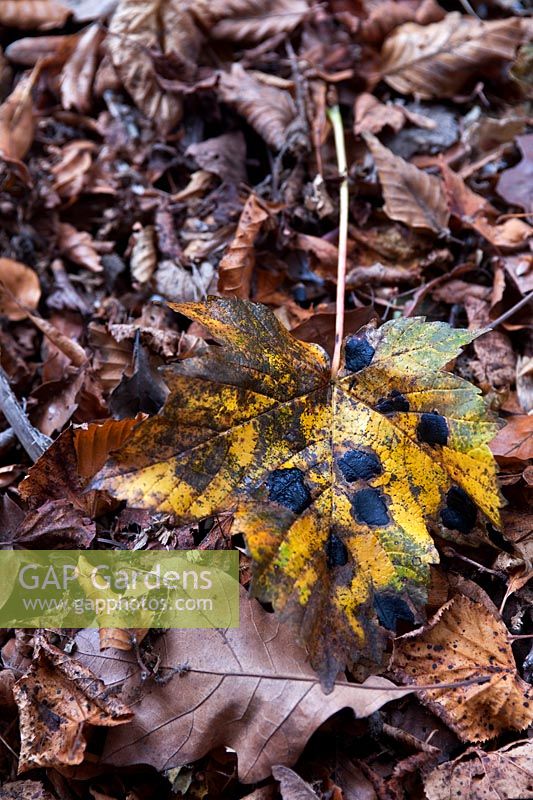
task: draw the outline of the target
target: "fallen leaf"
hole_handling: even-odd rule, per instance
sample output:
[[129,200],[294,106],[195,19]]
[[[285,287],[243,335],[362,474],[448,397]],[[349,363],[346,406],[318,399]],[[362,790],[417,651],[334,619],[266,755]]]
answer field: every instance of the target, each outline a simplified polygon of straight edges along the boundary
[[119,660],[100,655],[97,631],[86,630],[76,636],[79,658],[107,684],[125,679],[124,696],[126,702],[136,697],[134,719],[129,726],[108,732],[101,762],[115,766],[148,762],[159,770],[190,763],[219,745],[237,750],[240,781],[247,783],[259,781],[269,776],[274,764],[292,765],[296,761],[310,736],[323,721],[342,708],[351,708],[357,718],[367,717],[384,704],[402,695],[389,680],[373,676],[363,687],[343,681],[337,682],[329,695],[325,696],[300,647],[296,644],[289,628],[281,625],[241,588],[240,626],[223,631],[213,629],[168,631],[155,646],[155,653],[161,656],[162,675],[170,679],[148,691],[142,689],[136,656],[122,652]]
[[17,781],[4,783],[0,790],[0,800],[56,800],[53,794],[46,790],[40,781],[34,781],[27,780],[23,781]]
[[100,256],[95,248],[95,244],[90,234],[84,231],[79,231],[68,223],[59,223],[58,245],[61,252],[65,257],[93,272],[101,272],[103,268],[101,263]]
[[291,127],[297,120],[296,105],[288,92],[271,86],[267,86],[245,71],[239,63],[234,63],[229,71],[221,72],[219,77],[218,92],[220,100],[236,109],[270,146],[277,150],[281,150],[289,144],[291,132]]
[[372,0],[371,4],[364,2],[368,9],[368,15],[362,22],[362,36],[365,41],[378,44],[382,42],[389,33],[399,26],[407,22],[415,22],[424,26],[441,20],[445,17],[445,13],[435,0],[425,0],[413,2],[409,0]]
[[12,321],[23,320],[27,315],[24,307],[30,310],[36,310],[41,296],[41,290],[38,276],[32,269],[17,261],[6,258],[0,258],[0,314],[5,316]]
[[106,42],[113,64],[125,87],[139,108],[164,134],[169,132],[180,119],[182,114],[182,101],[179,94],[162,89],[158,79],[155,62],[156,57],[171,59],[175,67],[177,62],[184,74],[194,74],[199,53],[204,38],[196,24],[191,7],[179,0],[120,0],[109,26],[109,31]]
[[424,778],[424,788],[428,800],[448,800],[452,797],[457,800],[503,800],[503,798],[518,798],[525,800],[533,799],[533,741],[514,742],[490,753],[477,748],[471,748],[454,760],[440,765]]
[[449,216],[446,198],[441,182],[435,177],[419,169],[393,153],[381,144],[374,135],[366,133],[364,137],[373,157],[379,176],[385,201],[384,210],[389,218],[403,222],[411,227],[430,230],[440,234],[446,230]]
[[125,417],[135,417],[139,412],[146,413],[155,413],[162,407],[167,395],[167,391],[165,383],[152,366],[149,354],[137,337],[134,347],[134,367],[131,377],[124,377],[120,383],[110,396],[108,405],[112,414],[121,419]]
[[442,20],[429,25],[421,25],[409,22],[396,29],[385,41],[382,50],[381,77],[395,90],[404,94],[414,93],[423,98],[442,97],[452,97],[460,92],[471,77],[484,76],[489,68],[496,63],[513,60],[518,46],[523,36],[520,19],[514,18],[492,21],[484,21],[452,11]]
[[[317,312],[308,320],[291,329],[291,334],[301,341],[320,344],[330,357],[333,355],[335,339],[336,316],[335,312]],[[344,317],[344,333],[348,335],[356,332],[364,325],[377,318],[377,312],[369,306],[346,311]]]
[[190,145],[186,151],[186,156],[192,156],[201,169],[218,176],[223,181],[236,184],[246,180],[246,170],[245,166],[246,154],[246,144],[242,131],[236,131]]
[[366,133],[376,134],[388,125],[393,131],[398,131],[407,123],[407,117],[403,112],[401,107],[390,103],[386,104],[379,101],[374,95],[364,92],[356,98],[354,106],[354,131],[357,136]]
[[298,774],[286,766],[280,765],[275,765],[272,769],[272,775],[280,784],[280,793],[283,800],[319,800],[318,796],[309,784],[302,779]]
[[14,530],[8,532],[2,531],[2,543],[14,547],[21,547],[29,549],[85,549],[89,548],[96,534],[95,523],[81,513],[80,509],[61,499],[47,501],[35,511],[30,511]]
[[488,241],[498,247],[513,249],[522,247],[533,234],[533,228],[522,220],[513,218],[500,223],[494,221],[498,215],[495,209],[480,195],[472,191],[458,174],[454,172],[441,160],[439,166],[442,173],[447,201],[451,214],[459,219],[465,225],[475,230]]
[[38,767],[58,767],[80,764],[84,757],[86,743],[83,733],[86,725],[101,726],[116,726],[129,722],[133,715],[129,708],[109,692],[100,680],[85,666],[71,659],[56,647],[42,642],[33,663],[25,674],[16,683],[13,690],[19,713],[21,741],[19,773]]
[[60,81],[60,91],[63,108],[68,109],[74,108],[81,113],[87,113],[91,107],[93,81],[96,73],[99,49],[105,35],[102,26],[95,24],[87,28],[76,43],[74,51],[68,59],[62,71]]
[[153,225],[148,225],[144,227],[139,223],[135,223],[133,227],[132,239],[133,243],[130,260],[130,270],[133,280],[142,285],[149,281],[157,265],[157,254],[155,242],[155,229]]
[[[79,197],[88,180],[88,174],[93,164],[93,156],[96,150],[95,143],[88,140],[75,140],[69,142],[62,150],[60,160],[51,167],[51,172],[54,177],[53,187],[60,197],[66,199]],[[68,230],[62,236],[68,235]]]
[[518,675],[507,629],[485,606],[471,601],[464,596],[458,596],[442,607],[426,627],[395,639],[391,672],[408,685],[435,683],[447,680],[461,681],[487,674],[491,675],[490,680],[480,685],[443,690],[427,690],[419,693],[420,699],[465,741],[476,742],[494,738],[507,729],[522,730],[533,721],[533,698],[530,687]]
[[74,50],[79,39],[79,34],[69,34],[53,36],[30,36],[15,40],[6,48],[5,53],[10,62],[30,67],[35,66],[39,59],[45,59],[47,66],[61,64],[68,60]]
[[[219,345],[208,347],[205,355],[175,364],[165,374],[171,394],[161,414],[139,425],[128,442],[96,478],[92,488],[103,488],[137,506],[175,513],[181,525],[233,507],[241,498],[253,496],[253,504],[236,515],[237,530],[244,533],[255,564],[255,588],[261,596],[267,596],[278,611],[295,618],[308,645],[312,662],[328,689],[344,665],[381,658],[382,630],[375,625],[376,611],[384,625],[394,628],[396,617],[414,618],[407,601],[420,604],[430,564],[438,559],[425,523],[441,518],[444,525],[472,530],[477,514],[475,503],[498,528],[500,501],[495,483],[495,466],[486,442],[495,434],[495,425],[485,417],[486,406],[475,388],[441,369],[474,334],[418,319],[399,319],[376,331],[369,327],[346,340],[346,367],[332,383],[327,356],[318,346],[296,341],[263,305],[213,298],[204,303],[175,306],[178,311],[205,326]],[[468,511],[460,520],[453,511],[456,495]]]
[[533,211],[533,134],[516,137],[516,143],[522,155],[521,161],[515,166],[504,171],[500,176],[497,186],[497,191],[509,204],[518,206],[527,211]]
[[518,415],[507,420],[507,424],[501,429],[490,443],[491,450],[497,458],[508,459],[518,459],[523,461],[527,461],[533,458],[533,415]]
[[88,329],[90,343],[95,352],[95,356],[93,360],[93,368],[105,392],[110,392],[118,386],[124,375],[131,376],[131,370],[133,363],[133,344],[127,340],[118,342],[104,326],[91,322]]
[[202,24],[209,30],[210,37],[217,39],[227,39],[238,42],[242,41],[257,42],[282,33],[288,33],[298,26],[310,9],[307,0],[208,0],[198,4],[196,13],[200,16]]
[[250,295],[252,275],[256,258],[255,241],[264,223],[269,217],[269,212],[254,194],[250,194],[246,201],[239,219],[235,235],[225,252],[219,264],[218,290],[222,296],[237,297],[249,300]]
[[99,640],[100,650],[113,649],[125,651],[129,651],[142,642],[148,632],[148,629],[129,629],[107,628],[99,628]]
[[21,29],[36,29],[44,30],[63,26],[71,13],[70,9],[56,0],[2,0],[0,7],[0,24],[9,27],[13,27]]
[[[477,359],[471,359],[470,368],[475,378],[476,384],[481,388],[483,392],[494,391],[507,394],[515,381],[516,367],[517,360],[511,340],[505,331],[499,330],[493,330],[474,340],[473,347]],[[490,301],[464,293],[463,301],[469,324],[470,330],[479,330],[490,324]]]
[[202,262],[199,267],[192,266],[190,270],[169,260],[165,260],[160,262],[153,279],[157,292],[165,299],[172,302],[183,302],[200,300],[206,296],[215,274],[213,266],[207,261]]
[[127,441],[137,424],[143,419],[142,415],[135,418],[119,420],[107,420],[102,423],[84,424],[74,429],[73,436],[73,443],[76,453],[78,474],[82,478],[90,478],[98,472],[104,465],[110,453],[117,449]]
[[32,90],[40,71],[41,66],[37,65],[32,72],[24,75],[19,81],[9,96],[0,106],[0,154],[8,159],[19,160],[23,159],[33,142],[35,130],[35,122],[32,95]]

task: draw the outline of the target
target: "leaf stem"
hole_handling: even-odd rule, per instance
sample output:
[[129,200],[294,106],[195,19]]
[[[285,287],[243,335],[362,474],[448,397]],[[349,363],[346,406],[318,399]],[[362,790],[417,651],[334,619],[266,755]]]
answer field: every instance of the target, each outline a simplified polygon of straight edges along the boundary
[[489,332],[494,330],[500,324],[512,316],[523,307],[533,301],[533,291],[531,291],[510,309],[477,333],[477,337],[484,335]]
[[339,189],[339,231],[337,277],[336,310],[335,342],[331,368],[331,375],[334,379],[339,370],[344,328],[344,315],[348,231],[349,195],[346,152],[342,117],[338,103],[327,110],[327,114],[333,128],[339,175],[341,176],[341,183]]

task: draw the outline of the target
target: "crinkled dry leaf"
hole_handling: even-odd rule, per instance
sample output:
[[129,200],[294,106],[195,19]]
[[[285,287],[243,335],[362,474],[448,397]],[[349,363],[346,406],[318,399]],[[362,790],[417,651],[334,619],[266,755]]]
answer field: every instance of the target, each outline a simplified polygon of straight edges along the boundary
[[309,9],[308,0],[205,0],[194,10],[213,39],[228,39],[234,41],[260,41],[280,33],[292,31],[302,20]]
[[19,160],[23,159],[33,142],[35,130],[35,122],[32,95],[32,89],[41,68],[37,65],[32,72],[24,75],[19,81],[10,95],[0,106],[0,154],[9,159]]
[[47,501],[35,511],[30,511],[19,525],[7,535],[2,531],[2,543],[6,545],[36,549],[84,549],[89,548],[96,534],[95,523],[80,510],[67,501],[59,499]]
[[498,193],[509,203],[520,207],[529,212],[533,210],[533,134],[516,137],[516,143],[522,154],[522,159],[517,165],[504,171],[500,176],[497,187]]
[[490,446],[493,453],[499,459],[519,459],[524,461],[528,461],[533,458],[533,417],[529,415],[518,415],[512,417],[507,420],[507,424],[498,432],[495,438],[491,441]]
[[406,124],[407,118],[401,107],[390,103],[384,104],[373,95],[363,91],[356,99],[354,106],[354,131],[357,136],[363,133],[370,133],[374,134],[378,133],[387,126],[397,132]]
[[56,800],[53,794],[46,790],[40,781],[34,781],[27,780],[23,781],[17,781],[4,783],[0,790],[0,800]]
[[369,3],[365,2],[363,6],[368,7],[368,17],[362,20],[362,36],[365,41],[377,44],[381,42],[391,31],[407,22],[414,22],[425,26],[443,19],[446,14],[435,0],[414,0],[373,0]]
[[[108,685],[128,677],[124,690],[125,701],[136,697],[134,719],[130,725],[109,732],[102,757],[104,763],[115,765],[148,763],[160,770],[194,761],[218,745],[232,747],[238,752],[239,777],[244,782],[255,782],[269,776],[273,764],[291,765],[297,760],[307,740],[320,724],[341,708],[351,708],[356,717],[366,717],[399,695],[391,682],[381,677],[371,677],[368,682],[375,690],[344,682],[336,683],[331,693],[326,697],[288,626],[280,626],[274,615],[267,613],[241,589],[240,627],[222,631],[213,629],[168,631],[154,647],[154,652],[161,656],[162,676],[169,677],[174,669],[178,670],[167,683],[143,688],[135,655],[120,653],[120,660],[100,656],[97,631],[87,630],[76,636],[81,659]],[[179,668],[186,660],[184,671],[180,676]]]
[[53,165],[50,170],[54,177],[53,188],[61,198],[77,198],[81,193],[88,179],[88,174],[93,164],[93,155],[96,149],[95,143],[88,140],[74,140],[65,145],[61,152],[61,156],[59,162]]
[[143,640],[148,632],[148,629],[129,629],[107,628],[99,628],[99,642],[100,650],[111,649],[126,651],[130,651]]
[[207,172],[217,175],[221,180],[236,184],[246,180],[246,170],[245,166],[246,154],[246,144],[245,139],[241,131],[228,133],[196,143],[190,145],[186,151],[186,156],[192,156],[200,167]]
[[506,798],[520,798],[520,800],[531,800],[533,796],[533,740],[512,743],[498,750],[489,752],[476,748],[470,749],[453,761],[442,764],[424,778],[424,787],[428,800],[500,800]]
[[275,765],[272,769],[272,775],[280,784],[280,793],[283,800],[319,800],[319,798],[310,785],[305,781],[295,772],[286,766],[280,765]]
[[264,223],[269,217],[269,213],[254,194],[250,194],[242,210],[235,235],[224,254],[219,264],[218,290],[222,296],[230,296],[249,299],[250,295],[252,275],[255,263],[255,240]]
[[439,166],[443,176],[445,191],[448,205],[452,214],[457,217],[467,226],[475,230],[488,241],[498,247],[513,249],[521,247],[533,236],[533,228],[523,220],[514,218],[498,223],[491,221],[489,217],[496,218],[497,212],[486,199],[471,190],[460,176],[449,168],[442,160]]
[[76,43],[75,49],[62,70],[60,81],[60,91],[63,108],[68,109],[74,108],[81,113],[87,113],[91,107],[92,87],[98,64],[98,52],[105,35],[102,26],[95,24],[87,28]]
[[19,711],[21,742],[19,773],[38,767],[57,767],[80,764],[83,759],[86,746],[83,730],[86,724],[97,726],[116,726],[129,722],[133,715],[129,708],[110,692],[98,678],[85,666],[71,659],[60,650],[43,642],[33,663],[24,676],[17,681],[13,691]]
[[133,343],[126,341],[119,341],[103,326],[91,321],[88,327],[89,342],[95,351],[95,356],[93,362],[93,367],[105,392],[111,392],[118,386],[124,375],[131,376],[133,364]]
[[497,428],[487,417],[486,406],[475,387],[441,370],[475,334],[419,319],[399,319],[376,330],[369,327],[346,340],[343,372],[332,382],[327,355],[317,346],[295,340],[266,307],[244,301],[213,298],[202,304],[184,304],[174,308],[204,326],[222,346],[209,346],[204,355],[177,363],[164,374],[171,394],[161,414],[139,425],[128,442],[113,458],[93,484],[135,505],[174,513],[183,524],[229,508],[244,497],[255,497],[250,507],[242,508],[236,519],[255,561],[255,591],[271,600],[277,610],[298,620],[314,666],[328,689],[345,664],[380,662],[383,630],[375,625],[376,614],[384,625],[393,628],[398,617],[414,619],[409,603],[423,603],[428,568],[438,558],[426,525],[431,521],[466,532],[475,526],[478,508],[498,527],[500,501],[495,481],[495,466],[487,444]]
[[31,36],[15,40],[6,49],[5,53],[10,62],[30,67],[35,65],[40,58],[46,59],[47,65],[61,65],[68,59],[74,50],[79,39],[78,33],[69,35]]
[[0,258],[0,314],[5,316],[12,321],[23,320],[27,315],[21,305],[31,310],[36,309],[41,296],[41,290],[38,276],[32,269],[17,261],[6,258]]
[[533,721],[533,696],[531,688],[518,675],[507,629],[485,606],[471,601],[465,597],[460,596],[444,605],[425,628],[395,639],[392,670],[406,684],[419,685],[448,680],[460,681],[489,674],[490,680],[480,685],[443,690],[428,690],[420,693],[421,700],[465,741],[476,742],[494,738],[507,729],[522,730]]
[[133,243],[130,260],[130,270],[133,280],[142,285],[149,281],[157,265],[157,254],[155,240],[155,229],[153,225],[148,225],[144,227],[139,223],[135,223],[133,230],[132,237]]
[[110,420],[100,423],[84,424],[74,429],[73,442],[76,453],[78,473],[82,478],[89,478],[96,474],[104,465],[110,453],[117,449],[126,442],[136,426],[143,418],[143,414],[134,419]]
[[171,59],[174,67],[179,64],[184,77],[194,75],[198,56],[204,37],[197,26],[190,6],[180,0],[121,0],[110,22],[107,45],[113,64],[126,88],[139,108],[165,134],[181,119],[182,101],[178,95],[162,89],[158,79],[155,61],[157,57]]
[[9,27],[13,27],[21,29],[34,29],[45,30],[63,26],[71,13],[70,9],[57,0],[3,0],[0,4],[0,24]]
[[68,223],[59,223],[58,228],[58,245],[62,254],[75,263],[87,268],[93,272],[101,272],[103,269],[99,255],[95,247],[94,242],[90,234],[85,231],[78,231],[75,227]]
[[406,94],[414,93],[424,98],[451,97],[461,91],[470,77],[479,76],[483,77],[489,67],[498,62],[512,60],[523,36],[520,19],[512,18],[487,22],[452,11],[441,21],[425,26],[414,23],[407,23],[396,29],[385,41],[382,50],[381,77],[396,91]]
[[449,214],[446,198],[442,185],[438,178],[423,171],[393,153],[381,144],[377,138],[368,132],[364,137],[373,157],[379,176],[385,201],[384,210],[389,218],[403,222],[411,227],[425,229],[440,233],[446,230]]
[[235,108],[272,148],[280,150],[287,145],[291,127],[297,118],[296,106],[291,96],[287,91],[266,85],[245,71],[239,63],[234,63],[229,71],[221,72],[219,77],[218,90],[220,100]]

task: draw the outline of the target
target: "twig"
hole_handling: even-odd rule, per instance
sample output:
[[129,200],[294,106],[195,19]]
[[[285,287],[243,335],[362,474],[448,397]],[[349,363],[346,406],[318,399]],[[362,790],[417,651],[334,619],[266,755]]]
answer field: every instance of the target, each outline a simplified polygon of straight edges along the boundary
[[529,303],[533,301],[533,291],[531,291],[520,301],[514,305],[514,306],[484,328],[479,331],[477,335],[478,337],[492,331],[500,324],[515,314],[516,312]]
[[336,105],[328,109],[327,113],[333,128],[339,175],[342,179],[339,190],[340,207],[339,212],[339,232],[337,278],[335,342],[331,368],[331,375],[334,379],[339,370],[344,328],[344,319],[347,249],[348,231],[349,197],[346,153],[342,118],[339,106]]
[[0,367],[0,410],[4,415],[16,436],[32,461],[36,461],[51,444],[51,439],[33,427],[13,392],[10,386],[4,370]]

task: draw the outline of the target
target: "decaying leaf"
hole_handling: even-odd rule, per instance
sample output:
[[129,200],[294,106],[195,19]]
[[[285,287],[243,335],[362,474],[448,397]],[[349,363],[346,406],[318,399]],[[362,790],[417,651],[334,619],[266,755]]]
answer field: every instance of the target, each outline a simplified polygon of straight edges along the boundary
[[446,229],[449,217],[449,212],[444,191],[438,178],[423,171],[393,153],[381,144],[377,138],[368,132],[364,137],[373,157],[379,176],[385,201],[384,212],[392,219],[403,222],[411,227],[430,230],[442,234]]
[[533,721],[533,694],[530,688],[518,675],[506,626],[483,605],[460,595],[442,607],[426,627],[395,640],[392,671],[406,683],[412,685],[442,682],[446,680],[460,681],[485,674],[491,675],[490,680],[480,685],[444,690],[428,690],[420,693],[422,701],[465,741],[476,742],[494,738],[506,729],[522,730]]
[[139,223],[135,223],[132,236],[133,244],[130,261],[130,269],[132,277],[136,282],[142,285],[149,281],[157,265],[157,254],[155,242],[155,229],[153,225],[148,225],[144,227]]
[[126,651],[132,650],[134,646],[140,643],[145,637],[148,631],[147,629],[129,629],[107,628],[99,628],[100,650],[111,649]]
[[369,133],[376,134],[388,126],[393,130],[397,132],[405,125],[407,120],[406,116],[403,112],[402,107],[391,104],[386,104],[379,101],[374,95],[364,92],[357,97],[354,106],[354,131],[357,136],[363,133]]
[[141,111],[165,134],[181,119],[182,101],[178,94],[162,89],[158,79],[155,61],[157,56],[165,56],[180,66],[184,76],[194,74],[198,54],[204,37],[197,26],[189,5],[177,0],[121,0],[112,18],[107,39],[107,46],[114,66],[128,91]]
[[291,127],[297,118],[296,105],[288,92],[260,82],[256,77],[245,71],[239,63],[233,63],[231,71],[223,72],[219,76],[218,90],[221,101],[235,108],[262,137],[272,147],[277,150],[281,150],[287,145]]
[[517,136],[516,141],[522,155],[521,161],[515,166],[504,171],[501,175],[498,182],[498,193],[509,203],[520,207],[527,211],[533,211],[533,133],[522,136]]
[[439,22],[425,26],[410,22],[399,27],[386,39],[382,51],[381,77],[396,91],[406,94],[414,93],[424,98],[441,97],[451,97],[458,93],[472,76],[482,75],[490,66],[503,61],[512,61],[522,37],[521,23],[518,17],[486,22],[453,11]]
[[280,765],[275,765],[272,770],[272,775],[280,784],[280,793],[283,800],[319,800],[318,796],[309,784],[305,781],[295,772],[286,766]]
[[79,764],[83,760],[86,744],[83,732],[85,725],[104,726],[122,725],[132,718],[131,710],[115,696],[108,692],[102,682],[86,667],[71,659],[60,650],[43,642],[33,663],[23,677],[18,680],[13,689],[20,716],[21,745],[19,773],[38,767],[56,767]]
[[330,690],[338,671],[361,660],[380,662],[382,630],[375,625],[376,613],[383,625],[394,628],[397,617],[414,618],[409,603],[422,603],[429,564],[438,558],[426,525],[431,522],[467,532],[475,526],[478,509],[499,527],[499,499],[492,456],[487,446],[496,429],[476,388],[442,369],[475,334],[419,319],[403,319],[387,323],[378,332],[369,326],[346,340],[343,370],[332,382],[327,355],[317,346],[295,340],[263,305],[213,298],[204,303],[175,306],[183,314],[205,326],[221,346],[210,346],[202,357],[186,359],[164,373],[171,395],[161,414],[141,424],[96,480],[93,488],[104,488],[134,505],[175,513],[181,522],[201,519],[253,495],[254,503],[237,514],[238,529],[244,533],[255,564],[255,591],[272,602],[277,611],[296,619],[324,685]]
[[70,9],[57,0],[3,0],[0,4],[0,24],[5,26],[26,29],[36,28],[42,30],[60,27],[64,24],[71,13]]
[[4,783],[0,790],[0,800],[56,800],[53,794],[46,790],[40,781],[34,781],[24,780]]
[[34,270],[17,261],[6,258],[0,258],[0,314],[13,321],[24,319],[27,315],[23,306],[31,310],[37,309],[41,294],[39,279]]
[[22,77],[10,95],[0,106],[0,154],[9,159],[19,160],[23,159],[33,142],[35,127],[32,93],[32,89],[40,71],[40,67],[36,66],[33,71]]
[[494,455],[501,459],[519,459],[524,461],[528,461],[533,458],[533,418],[529,415],[517,415],[508,419],[507,423],[490,443],[491,449]]
[[198,4],[196,13],[200,16],[203,24],[209,31],[209,35],[215,39],[228,39],[234,41],[259,41],[283,32],[290,32],[300,23],[309,9],[308,0],[214,0],[206,0]]
[[519,798],[525,800],[533,799],[533,740],[512,743],[495,751],[489,752],[476,748],[470,749],[453,761],[442,764],[430,773],[424,780],[424,787],[428,800],[503,800],[503,798]]
[[4,545],[13,547],[34,549],[38,548],[45,549],[84,549],[90,546],[96,534],[95,523],[85,516],[80,509],[75,507],[67,501],[61,499],[48,500],[35,511],[30,511],[19,524],[10,531],[2,530],[1,540]]
[[97,631],[87,630],[77,635],[79,658],[108,684],[127,679],[124,689],[125,702],[135,702],[135,717],[129,725],[109,732],[102,757],[104,763],[115,765],[150,763],[158,769],[166,769],[193,761],[217,746],[233,747],[237,752],[239,775],[243,782],[254,782],[268,777],[274,764],[293,765],[309,737],[321,723],[341,708],[351,708],[356,717],[366,717],[399,694],[391,682],[381,677],[369,678],[367,688],[345,682],[337,682],[328,697],[324,695],[315,676],[289,628],[280,626],[273,615],[267,613],[241,589],[240,626],[223,631],[213,629],[168,631],[155,646],[155,652],[161,656],[162,676],[171,679],[166,683],[143,689],[134,655],[121,652],[119,660],[100,655]]
[[75,227],[68,223],[60,223],[58,227],[59,230],[58,243],[61,253],[75,263],[85,267],[93,272],[101,272],[103,268],[101,262],[100,257],[95,247],[95,244],[90,234],[85,231],[79,231]]
[[228,247],[219,264],[219,275],[218,288],[221,295],[249,299],[250,294],[252,274],[255,263],[255,240],[263,224],[269,217],[269,213],[254,194],[250,194],[245,204],[239,220],[234,238]]
[[83,113],[87,113],[90,108],[93,82],[98,62],[98,50],[104,38],[104,32],[102,27],[98,25],[92,25],[86,29],[76,42],[74,51],[63,68],[60,81],[60,88],[62,105],[66,109],[74,108]]

